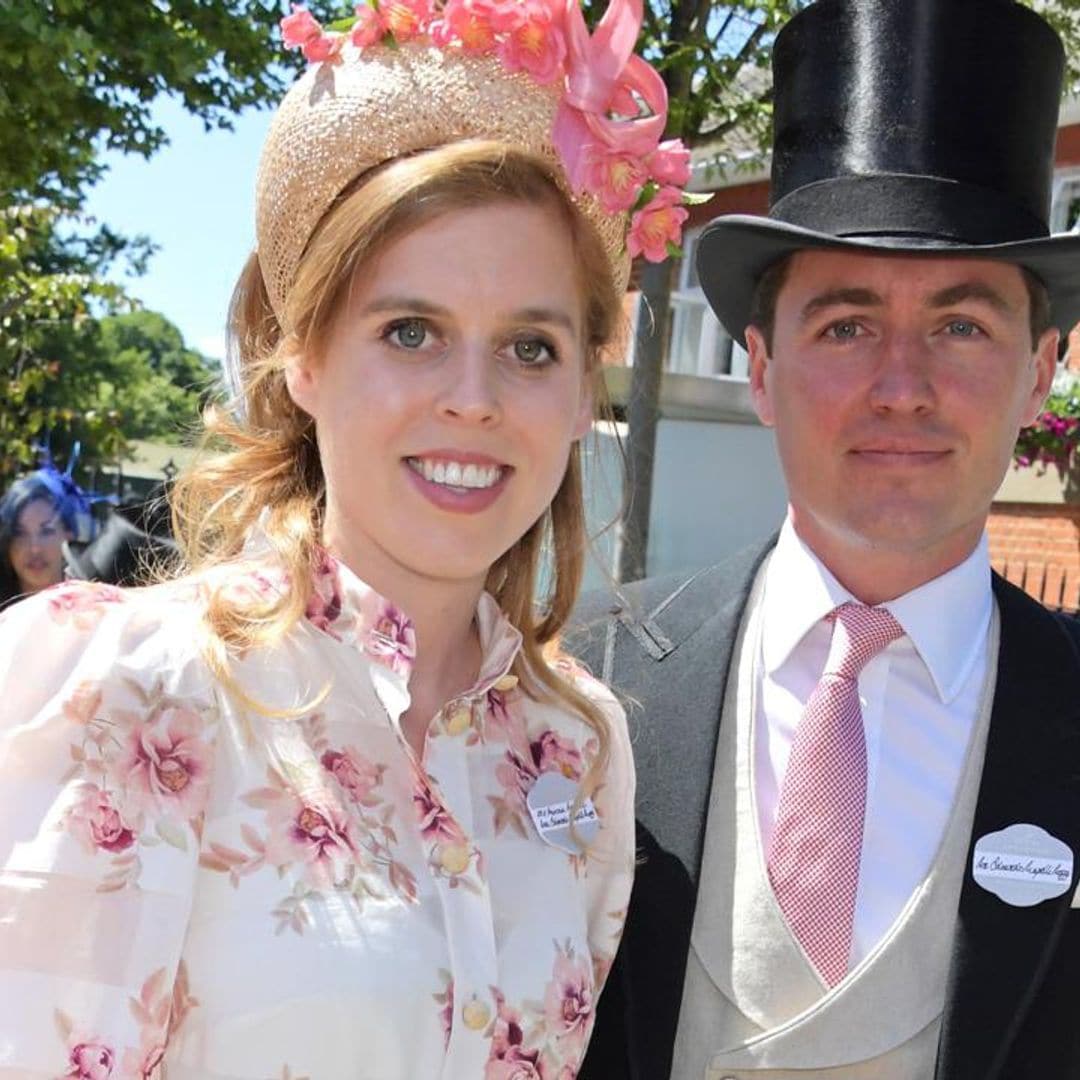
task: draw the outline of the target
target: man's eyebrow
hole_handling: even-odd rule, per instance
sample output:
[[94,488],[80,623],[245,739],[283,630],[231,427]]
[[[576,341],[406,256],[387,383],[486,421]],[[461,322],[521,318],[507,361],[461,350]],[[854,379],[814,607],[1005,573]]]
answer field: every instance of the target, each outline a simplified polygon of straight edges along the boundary
[[881,306],[884,302],[881,296],[872,290],[864,287],[840,287],[825,291],[813,297],[803,306],[800,316],[801,320],[805,322],[820,311],[831,307],[845,305],[864,307],[872,307]]
[[1003,314],[1011,314],[1015,309],[1000,292],[983,282],[977,281],[970,281],[959,283],[941,290],[931,296],[928,305],[932,308],[943,308],[970,301],[982,301]]

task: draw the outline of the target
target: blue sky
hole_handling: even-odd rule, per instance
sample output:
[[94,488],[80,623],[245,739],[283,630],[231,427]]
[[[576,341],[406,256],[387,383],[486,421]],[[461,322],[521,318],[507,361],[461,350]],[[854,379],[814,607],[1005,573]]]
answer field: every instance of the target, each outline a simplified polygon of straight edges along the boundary
[[236,119],[235,130],[204,132],[202,124],[169,98],[155,104],[155,118],[170,135],[171,144],[150,159],[114,154],[104,157],[111,169],[90,194],[86,211],[124,234],[147,234],[159,247],[144,277],[121,280],[146,307],[161,312],[179,327],[189,345],[217,358],[223,357],[225,316],[232,286],[254,242],[253,190],[260,148],[272,115],[270,111],[247,111]]

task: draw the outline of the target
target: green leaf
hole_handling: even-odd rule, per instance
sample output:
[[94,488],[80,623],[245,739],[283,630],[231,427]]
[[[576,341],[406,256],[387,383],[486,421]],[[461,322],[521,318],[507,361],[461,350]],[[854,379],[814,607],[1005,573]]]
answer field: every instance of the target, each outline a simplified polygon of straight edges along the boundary
[[686,192],[684,191],[682,195],[682,204],[690,206],[702,205],[711,201],[715,194],[714,192],[702,193]]
[[[326,25],[325,30],[330,32],[339,33],[347,33],[352,30],[358,20],[354,15],[336,20]],[[375,0],[368,0],[370,6],[375,7]]]
[[670,241],[668,241],[666,245],[667,254],[671,258],[677,259],[683,257],[683,249],[679,246]]
[[655,182],[650,180],[645,183],[640,191],[636,201],[631,209],[631,213],[635,213],[645,207],[652,199],[659,189],[659,185]]

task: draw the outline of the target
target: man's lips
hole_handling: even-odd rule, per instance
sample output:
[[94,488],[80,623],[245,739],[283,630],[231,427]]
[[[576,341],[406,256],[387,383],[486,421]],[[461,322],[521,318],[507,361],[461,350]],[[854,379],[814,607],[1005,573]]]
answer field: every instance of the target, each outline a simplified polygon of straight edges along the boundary
[[884,466],[923,467],[939,463],[949,457],[953,451],[949,448],[891,444],[855,447],[848,453],[854,458],[864,463]]

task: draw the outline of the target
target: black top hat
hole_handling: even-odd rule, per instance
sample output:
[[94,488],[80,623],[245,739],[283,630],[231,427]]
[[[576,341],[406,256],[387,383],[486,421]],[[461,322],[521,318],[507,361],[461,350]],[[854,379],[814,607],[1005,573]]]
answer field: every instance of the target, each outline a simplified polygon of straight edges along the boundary
[[1048,287],[1053,323],[1066,331],[1080,319],[1080,235],[1049,236],[1048,220],[1064,53],[1056,33],[1042,18],[1013,0],[820,0],[793,17],[777,36],[773,53],[775,127],[770,216],[731,215],[717,219],[701,234],[697,260],[702,288],[720,320],[734,337],[743,341],[756,282],[767,266],[800,249],[867,250],[981,256],[1030,268]]

